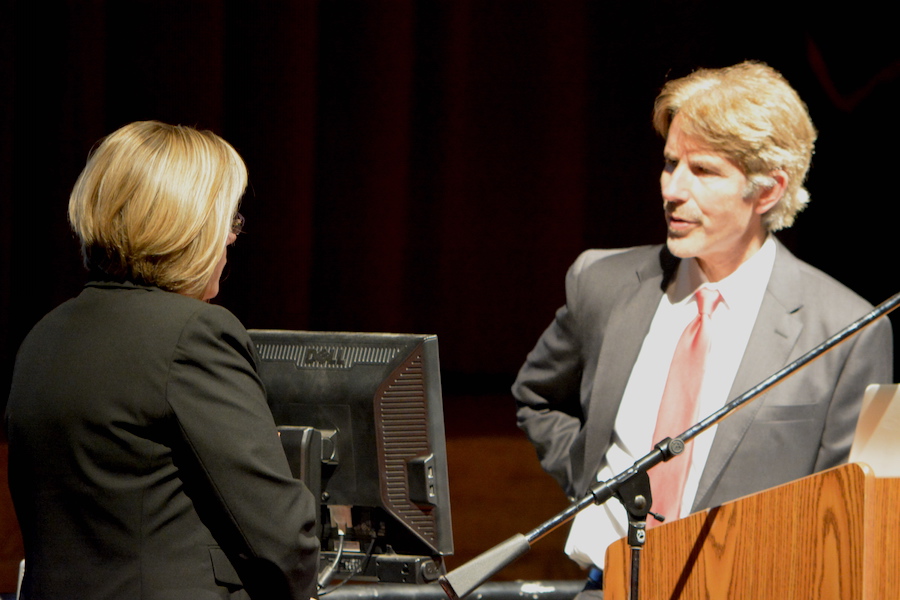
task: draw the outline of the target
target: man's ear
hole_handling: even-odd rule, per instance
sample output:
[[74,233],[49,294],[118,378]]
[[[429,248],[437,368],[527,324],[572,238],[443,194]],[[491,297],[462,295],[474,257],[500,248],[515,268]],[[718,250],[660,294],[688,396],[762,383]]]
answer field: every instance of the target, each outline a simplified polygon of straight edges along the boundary
[[772,184],[766,187],[761,187],[758,192],[758,196],[756,200],[756,213],[761,215],[769,211],[783,196],[789,181],[789,177],[786,171],[779,169],[769,173],[768,176]]

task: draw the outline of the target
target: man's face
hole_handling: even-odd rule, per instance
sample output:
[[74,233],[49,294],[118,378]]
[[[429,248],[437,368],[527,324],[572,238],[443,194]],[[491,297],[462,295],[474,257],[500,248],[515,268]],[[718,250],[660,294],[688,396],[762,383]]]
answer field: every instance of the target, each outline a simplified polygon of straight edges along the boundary
[[761,207],[756,194],[745,198],[749,182],[741,169],[730,159],[682,131],[680,117],[676,115],[670,127],[664,152],[665,166],[661,176],[661,187],[668,230],[667,242],[669,250],[676,256],[682,258],[696,257],[708,278],[714,282],[726,277],[759,249],[766,236],[760,213]]

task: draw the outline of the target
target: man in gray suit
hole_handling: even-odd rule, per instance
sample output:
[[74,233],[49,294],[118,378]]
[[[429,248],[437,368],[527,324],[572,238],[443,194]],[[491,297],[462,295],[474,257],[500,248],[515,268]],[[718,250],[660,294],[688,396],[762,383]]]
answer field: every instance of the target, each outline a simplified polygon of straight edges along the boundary
[[[520,426],[534,443],[543,466],[571,496],[582,497],[594,482],[612,477],[649,451],[657,441],[654,429],[679,337],[698,312],[695,291],[705,287],[720,295],[708,322],[709,348],[699,379],[694,415],[706,416],[866,313],[872,306],[838,282],[796,258],[770,234],[791,225],[810,197],[803,187],[816,135],[804,103],[780,74],[764,64],[747,62],[726,69],[702,70],[666,84],[656,101],[653,124],[666,141],[661,186],[668,232],[666,245],[618,251],[586,251],[571,268],[566,279],[567,300],[528,357],[513,386]],[[670,493],[680,505],[672,519],[832,467],[847,460],[865,386],[892,381],[891,324],[884,318],[768,392],[724,422],[694,439],[687,459],[684,489],[652,489],[656,507]],[[567,553],[597,577],[607,545],[626,533],[622,508],[609,503],[579,513],[569,538]]]

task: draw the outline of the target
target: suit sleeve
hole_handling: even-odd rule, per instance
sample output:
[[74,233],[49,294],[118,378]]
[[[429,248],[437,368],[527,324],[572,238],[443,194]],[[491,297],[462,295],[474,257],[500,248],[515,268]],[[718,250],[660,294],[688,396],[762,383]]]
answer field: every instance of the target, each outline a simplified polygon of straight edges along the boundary
[[580,391],[583,368],[583,357],[577,312],[578,261],[569,270],[566,279],[567,304],[558,310],[552,323],[544,332],[522,366],[512,387],[512,392],[517,402],[517,424],[526,434],[535,447],[543,469],[555,478],[568,495],[574,494],[574,486],[570,450],[582,426],[584,418],[580,402]]
[[887,317],[883,317],[858,334],[857,339],[847,341],[854,342],[836,383],[826,420],[815,468],[815,473],[847,462],[859,415],[864,390],[870,384],[885,384],[893,382],[893,347],[891,324]]
[[319,543],[315,535],[314,498],[302,483],[292,478],[256,368],[256,355],[246,330],[231,313],[220,307],[205,305],[186,326],[173,357],[167,392],[168,403],[177,421],[183,442],[183,471],[189,474],[195,504],[199,513],[230,560],[251,598],[304,599],[314,596]]

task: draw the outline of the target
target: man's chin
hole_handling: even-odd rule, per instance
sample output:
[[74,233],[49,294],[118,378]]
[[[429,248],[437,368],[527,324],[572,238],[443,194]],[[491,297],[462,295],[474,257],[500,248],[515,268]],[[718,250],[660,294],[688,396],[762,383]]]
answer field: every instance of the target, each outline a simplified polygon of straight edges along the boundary
[[696,253],[696,249],[692,243],[684,236],[674,235],[670,232],[667,238],[667,247],[670,253],[675,257],[683,259],[693,257]]

